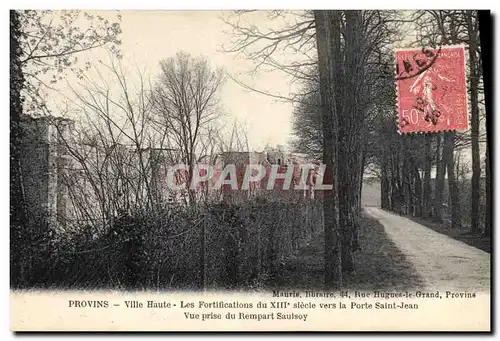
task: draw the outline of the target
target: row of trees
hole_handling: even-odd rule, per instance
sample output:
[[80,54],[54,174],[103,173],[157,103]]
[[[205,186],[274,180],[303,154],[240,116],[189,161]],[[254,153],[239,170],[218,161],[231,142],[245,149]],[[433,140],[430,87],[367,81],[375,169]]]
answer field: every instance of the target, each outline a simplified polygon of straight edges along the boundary
[[[271,20],[281,22],[281,29],[273,27],[267,29],[242,25],[240,20],[226,20],[235,32],[235,39],[227,51],[243,54],[256,62],[258,67],[285,73],[299,86],[288,98],[280,95],[274,97],[294,103],[294,131],[297,137],[294,143],[296,150],[324,162],[329,172],[328,178],[333,179],[334,190],[324,196],[325,262],[325,285],[336,288],[342,286],[342,274],[353,270],[352,259],[357,246],[356,242],[360,211],[360,195],[363,173],[367,166],[375,170],[381,182],[382,207],[403,213],[426,217],[433,216],[439,221],[443,221],[445,178],[447,174],[451,212],[451,226],[460,229],[464,207],[457,178],[460,168],[458,150],[472,149],[472,192],[469,199],[471,231],[476,234],[481,228],[480,209],[481,197],[486,198],[484,233],[490,234],[489,208],[490,188],[488,155],[486,155],[486,182],[483,187],[480,181],[481,168],[480,143],[486,140],[480,124],[484,117],[483,87],[478,14],[474,11],[418,11],[411,13],[400,11],[314,11],[296,12],[274,11],[268,14]],[[399,135],[395,123],[395,104],[393,47],[436,47],[443,44],[454,44],[467,43],[469,56],[468,73],[471,114],[471,130],[464,133],[451,132],[431,135]],[[298,60],[291,61],[280,59],[275,51],[293,51]],[[249,11],[235,13],[237,17],[255,15]],[[436,178],[432,186],[431,173],[436,168]],[[254,90],[273,96],[260,89]]]
[[[463,223],[469,225],[471,234],[483,233],[489,237],[490,231],[490,188],[489,157],[487,153],[481,157],[480,145],[486,146],[486,113],[484,103],[484,92],[481,48],[479,42],[479,21],[477,11],[420,11],[413,14],[411,18],[417,25],[417,38],[415,44],[421,46],[440,46],[444,44],[466,44],[468,53],[467,75],[469,96],[470,118],[470,130],[466,132],[451,132],[413,136],[400,136],[394,131],[393,120],[384,116],[374,120],[370,130],[371,137],[382,144],[369,150],[370,161],[377,165],[380,170],[382,207],[426,218],[431,217],[441,224],[448,215],[451,227],[461,231]],[[468,164],[462,164],[461,155],[470,154],[472,158],[472,175],[469,186],[464,186],[470,170]],[[481,169],[485,169],[485,179],[481,182]],[[435,177],[433,182],[430,176],[435,169]],[[468,197],[466,203],[462,200],[464,196]],[[467,173],[462,175],[464,165]],[[386,106],[389,112],[392,107]]]
[[[444,216],[443,207],[449,207],[450,227],[461,230],[464,221],[470,222],[470,233],[475,234],[482,233],[489,236],[491,226],[489,217],[490,211],[489,207],[490,175],[486,172],[486,182],[480,183],[481,169],[480,142],[486,142],[485,131],[480,129],[480,119],[485,119],[481,56],[477,11],[419,11],[410,16],[409,20],[415,24],[416,36],[415,46],[423,47],[427,46],[436,47],[445,44],[468,44],[469,60],[467,74],[471,115],[471,128],[469,132],[459,133],[453,131],[439,134],[411,135],[401,135],[396,132],[394,105],[393,73],[380,72],[376,81],[381,91],[365,92],[372,105],[365,107],[364,132],[360,135],[368,137],[368,142],[360,152],[364,160],[362,170],[368,163],[377,170],[381,183],[381,204],[384,208],[415,216],[432,217],[439,222],[443,222]],[[472,158],[472,179],[469,187],[462,184],[460,154],[470,147]],[[350,105],[344,102],[337,111],[339,116],[338,121],[332,116],[322,123],[337,122],[339,138],[346,123],[341,117],[355,118],[355,115],[341,112]],[[354,143],[340,140],[338,146],[340,154]],[[360,180],[342,180],[341,174],[345,174],[345,169],[339,175],[338,180],[342,187],[352,181],[358,185]],[[334,84],[345,82],[346,77],[337,74],[333,76]],[[363,98],[353,89],[339,96],[347,97],[351,94]],[[334,70],[349,70],[347,65],[332,66]],[[325,92],[324,97],[335,98],[338,93]],[[432,187],[431,175],[433,167],[436,171],[436,178]],[[322,103],[324,115],[332,104]],[[448,197],[444,195],[446,175],[448,186]],[[347,161],[338,156],[339,168]],[[368,67],[363,63],[357,62],[358,68]],[[323,132],[329,136],[330,132],[323,125]],[[396,18],[396,22],[405,22],[404,18]],[[349,168],[351,175],[355,169],[351,164]],[[346,50],[348,39],[346,18]],[[331,61],[331,57],[325,54],[325,59]],[[486,169],[489,161],[486,153]],[[464,219],[463,213],[471,215]],[[356,87],[363,91],[362,84]],[[356,73],[350,73],[350,77],[355,77]],[[404,32],[405,26],[398,28]],[[339,21],[338,17],[332,21]],[[394,35],[388,39],[398,37]],[[339,59],[335,56],[334,61]]]
[[[261,30],[241,26],[238,21],[228,21],[235,31],[235,42],[229,51],[243,53],[263,67],[268,67],[286,73],[299,85],[297,91],[286,98],[295,104],[294,123],[297,150],[322,161],[327,167],[325,178],[333,182],[333,191],[323,193],[323,201],[325,252],[325,285],[329,288],[341,288],[344,274],[355,270],[353,264],[354,253],[358,248],[358,232],[360,223],[362,178],[366,157],[365,149],[369,142],[366,138],[365,123],[370,113],[375,109],[374,100],[384,89],[388,80],[380,76],[391,62],[390,45],[399,33],[402,21],[398,22],[398,13],[378,11],[316,11],[294,12],[276,11],[269,14],[271,18],[285,23],[282,29]],[[292,50],[302,58],[292,62],[277,59],[272,53],[279,49]],[[236,15],[253,15],[246,11]]]

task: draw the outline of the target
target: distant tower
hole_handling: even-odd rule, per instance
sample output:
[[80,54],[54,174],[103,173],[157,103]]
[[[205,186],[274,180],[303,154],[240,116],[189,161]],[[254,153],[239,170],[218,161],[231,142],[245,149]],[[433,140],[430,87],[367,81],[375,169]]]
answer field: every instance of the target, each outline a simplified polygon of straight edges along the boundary
[[285,163],[285,159],[284,146],[282,145],[277,145],[277,147],[273,149],[270,148],[266,148],[265,150],[267,154],[267,159],[270,164],[274,164],[281,165]]

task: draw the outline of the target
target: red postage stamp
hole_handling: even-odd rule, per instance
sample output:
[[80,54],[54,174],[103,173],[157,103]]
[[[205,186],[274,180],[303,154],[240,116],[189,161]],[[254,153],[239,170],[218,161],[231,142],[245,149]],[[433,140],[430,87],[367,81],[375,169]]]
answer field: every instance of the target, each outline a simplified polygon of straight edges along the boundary
[[432,49],[395,49],[396,65],[396,83],[399,132],[404,133],[423,133],[450,130],[463,131],[468,130],[469,122],[466,71],[465,46],[449,46]]

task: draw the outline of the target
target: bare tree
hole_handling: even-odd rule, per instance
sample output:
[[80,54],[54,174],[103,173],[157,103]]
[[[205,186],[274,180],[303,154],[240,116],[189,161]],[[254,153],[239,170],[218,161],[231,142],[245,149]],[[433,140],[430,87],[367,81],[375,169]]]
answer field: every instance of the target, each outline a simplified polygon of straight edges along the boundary
[[[150,123],[152,103],[149,95],[151,90],[143,74],[138,74],[137,82],[130,82],[130,77],[126,75],[121,65],[112,60],[110,65],[101,64],[101,71],[97,71],[97,77],[84,76],[78,87],[68,86],[72,89],[77,101],[73,102],[79,115],[78,126],[71,140],[65,140],[69,155],[75,162],[75,167],[83,177],[84,183],[77,183],[82,177],[69,177],[71,190],[76,202],[82,202],[81,210],[87,210],[88,217],[100,216],[104,225],[111,221],[116,215],[141,209],[152,210],[158,207],[160,198],[157,192],[157,175],[154,171],[157,163],[161,161],[157,152],[165,149],[165,137],[156,133]],[[86,186],[90,186],[95,201],[99,206],[97,211],[90,209],[85,205],[88,201],[84,198],[75,198],[89,193],[79,191]],[[136,83],[137,87],[132,87],[129,83]]]
[[[46,83],[53,83],[63,78],[66,70],[76,71],[78,75],[82,75],[83,70],[89,67],[89,62],[83,68],[77,64],[77,53],[100,47],[109,47],[118,55],[119,36],[121,31],[119,22],[115,22],[84,13],[85,19],[93,23],[90,29],[83,31],[75,23],[83,12],[74,10],[60,11],[36,10],[11,10],[11,115],[10,119],[11,137],[10,145],[11,149],[11,212],[13,220],[14,235],[21,240],[27,240],[26,231],[22,231],[22,226],[27,224],[25,208],[26,204],[24,195],[21,163],[20,146],[23,136],[21,121],[23,114],[40,114],[40,110],[46,114],[45,98],[41,93],[40,89],[51,87]],[[12,275],[14,285],[19,285],[23,282],[20,272]],[[17,266],[24,267],[19,262],[13,261],[13,272]],[[13,249],[24,249],[24,246]],[[53,77],[48,78],[49,74]]]
[[471,184],[472,188],[471,205],[471,232],[477,234],[480,230],[479,206],[481,195],[481,185],[480,181],[481,171],[481,167],[479,141],[480,124],[479,113],[479,84],[481,75],[478,51],[479,47],[479,27],[477,17],[477,11],[469,11],[464,12],[467,31],[469,38],[469,55],[470,83],[471,123],[471,136],[472,158],[472,180]]
[[[483,83],[485,88],[489,90],[484,92],[485,119],[486,135],[487,137],[485,145],[486,149],[485,156],[485,221],[484,234],[487,238],[491,236],[491,182],[490,145],[491,127],[487,125],[491,124],[490,115],[492,115],[491,96],[491,78],[486,78]],[[480,70],[482,73],[482,65],[491,65],[491,55],[489,52],[491,35],[488,33],[491,26],[491,13],[488,11],[480,11],[478,14],[478,22],[480,33],[480,41],[481,51],[485,51],[480,56],[481,67]]]
[[[218,94],[224,80],[224,73],[222,69],[212,69],[205,58],[195,58],[185,52],[179,52],[176,56],[160,61],[161,71],[152,93],[153,107],[153,120],[155,124],[163,127],[167,133],[168,144],[177,148],[180,152],[182,162],[188,166],[187,186],[191,185],[194,175],[194,171],[198,171],[194,166],[202,152],[203,145],[202,139],[208,135],[210,125],[222,114],[218,99]],[[200,224],[200,287],[205,288],[205,234],[204,225]],[[190,205],[195,209],[196,197],[196,191],[192,186],[188,189]]]
[[[121,41],[119,37],[121,33],[121,16],[117,11],[114,18],[106,18],[91,11],[71,10],[18,10],[22,29],[21,49],[22,53],[21,63],[26,79],[26,86],[23,92],[26,99],[25,111],[35,115],[40,107],[45,107],[45,96],[41,90],[53,89],[54,84],[64,79],[70,71],[80,79],[91,66],[91,62],[80,63],[78,58],[83,52],[99,48],[109,49],[114,55],[120,57],[121,53],[119,48]],[[86,30],[80,29],[79,24],[83,19],[88,23],[90,28]]]
[[[223,18],[224,22],[231,28],[232,40],[229,45],[222,47],[225,52],[241,55],[245,58],[254,62],[255,66],[251,73],[261,70],[280,71],[292,77],[292,82],[301,82],[310,80],[312,75],[311,68],[316,69],[317,65],[315,33],[315,19],[312,11],[293,11],[278,10],[274,11],[238,11],[227,17]],[[297,93],[281,96],[263,91],[246,85],[247,88],[278,98],[286,100],[300,100],[301,93]],[[249,25],[247,19],[251,22],[253,16],[259,17],[266,16],[269,24],[264,27],[258,27],[254,25]],[[281,51],[292,55],[293,59],[289,60],[281,55]]]
[[[222,113],[219,105],[218,94],[224,80],[224,73],[222,69],[212,69],[205,58],[195,58],[185,52],[179,52],[176,56],[163,60],[160,64],[162,70],[154,87],[152,95],[153,105],[153,120],[156,125],[164,127],[167,132],[168,144],[181,152],[181,161],[189,166],[188,183],[193,179],[193,167],[200,152],[202,136],[207,135],[207,129]],[[196,200],[195,192],[190,190],[190,201],[194,204]]]

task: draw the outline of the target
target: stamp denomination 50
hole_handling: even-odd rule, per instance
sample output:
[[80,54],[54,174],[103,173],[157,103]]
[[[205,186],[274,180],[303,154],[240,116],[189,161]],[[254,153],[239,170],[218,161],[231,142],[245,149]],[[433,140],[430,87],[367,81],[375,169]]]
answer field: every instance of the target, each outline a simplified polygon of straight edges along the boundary
[[401,133],[436,132],[447,130],[464,131],[468,129],[468,115],[466,69],[465,46],[448,46],[435,49],[399,49],[395,51],[396,67],[396,85],[399,129]]

